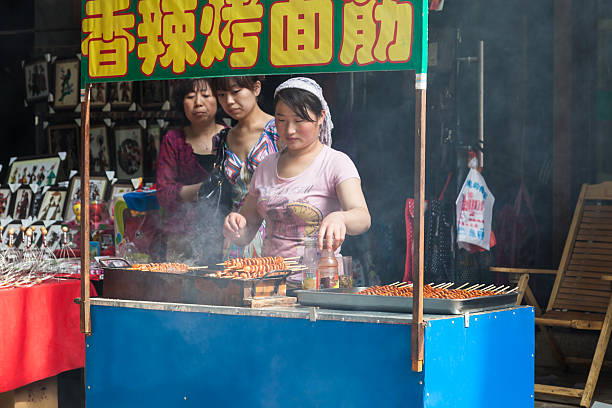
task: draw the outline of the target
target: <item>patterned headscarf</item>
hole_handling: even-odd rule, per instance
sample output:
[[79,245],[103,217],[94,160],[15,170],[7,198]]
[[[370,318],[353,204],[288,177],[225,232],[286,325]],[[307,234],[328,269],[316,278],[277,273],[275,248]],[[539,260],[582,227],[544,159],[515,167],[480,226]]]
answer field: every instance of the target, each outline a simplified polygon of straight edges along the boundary
[[331,132],[334,126],[331,118],[331,114],[325,98],[323,96],[322,89],[317,82],[309,78],[301,77],[296,77],[288,80],[279,85],[276,89],[274,95],[276,98],[277,93],[281,90],[289,88],[295,88],[304,90],[309,92],[316,96],[319,100],[325,113],[325,117],[320,129],[319,139],[324,145],[331,146],[332,141]]

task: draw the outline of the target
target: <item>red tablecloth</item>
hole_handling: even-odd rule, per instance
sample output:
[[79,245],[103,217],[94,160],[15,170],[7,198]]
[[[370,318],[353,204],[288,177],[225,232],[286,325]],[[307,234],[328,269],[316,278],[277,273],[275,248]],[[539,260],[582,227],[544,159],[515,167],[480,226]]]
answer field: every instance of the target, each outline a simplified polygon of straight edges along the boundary
[[80,331],[79,306],[72,301],[80,296],[80,280],[65,280],[63,281],[48,282],[28,288],[0,289],[0,392],[11,390],[42,379],[56,375],[61,372],[85,366],[85,337]]

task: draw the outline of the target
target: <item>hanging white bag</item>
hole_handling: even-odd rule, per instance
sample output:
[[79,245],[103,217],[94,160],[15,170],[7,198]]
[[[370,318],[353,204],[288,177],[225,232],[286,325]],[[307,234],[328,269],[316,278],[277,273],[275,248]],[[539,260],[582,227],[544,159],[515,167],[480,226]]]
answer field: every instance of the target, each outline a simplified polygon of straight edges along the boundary
[[471,168],[461,189],[456,201],[457,243],[460,248],[469,249],[469,244],[476,245],[486,250],[490,249],[491,228],[492,214],[495,198],[488,188],[483,176],[475,169]]

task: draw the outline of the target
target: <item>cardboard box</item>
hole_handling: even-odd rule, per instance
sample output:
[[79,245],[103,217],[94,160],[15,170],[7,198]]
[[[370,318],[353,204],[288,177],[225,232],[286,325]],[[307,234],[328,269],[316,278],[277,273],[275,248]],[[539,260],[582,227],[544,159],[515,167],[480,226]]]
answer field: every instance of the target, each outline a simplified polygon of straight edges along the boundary
[[53,377],[32,383],[18,389],[0,394],[0,408],[58,408],[57,377]]

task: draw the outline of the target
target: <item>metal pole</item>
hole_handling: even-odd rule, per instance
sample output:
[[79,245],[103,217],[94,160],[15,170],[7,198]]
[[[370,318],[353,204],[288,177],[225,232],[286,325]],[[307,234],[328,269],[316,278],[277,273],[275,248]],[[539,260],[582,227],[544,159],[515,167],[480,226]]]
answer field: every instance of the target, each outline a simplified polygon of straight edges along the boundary
[[482,168],[484,167],[484,151],[483,153],[484,145],[484,42],[481,40],[479,43],[479,58],[478,56],[479,66],[478,70],[479,72],[479,115],[478,132],[479,148],[480,146],[479,155],[479,167]]
[[81,332],[87,335],[91,335],[90,295],[90,264],[89,241],[90,232],[89,223],[90,218],[89,209],[89,160],[90,156],[89,151],[90,109],[90,93],[91,85],[86,83],[81,103],[81,157],[80,161],[81,175],[81,238],[80,242],[81,270],[81,291],[80,314],[80,324]]
[[423,300],[424,246],[424,208],[425,186],[425,153],[426,131],[426,74],[417,74],[416,87],[415,130],[415,159],[414,188],[415,206],[414,229],[413,286],[413,311],[411,333],[411,349],[412,371],[422,372],[424,356],[424,341]]

